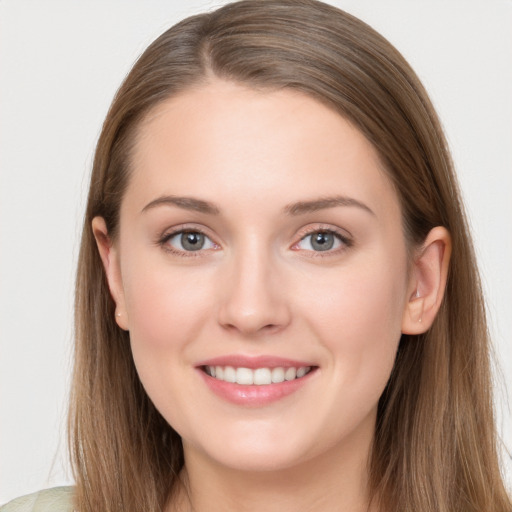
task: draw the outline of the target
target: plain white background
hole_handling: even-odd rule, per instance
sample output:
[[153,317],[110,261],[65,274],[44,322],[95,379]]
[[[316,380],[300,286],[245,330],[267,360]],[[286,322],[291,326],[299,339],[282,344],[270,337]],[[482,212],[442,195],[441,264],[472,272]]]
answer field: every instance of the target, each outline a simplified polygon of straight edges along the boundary
[[[181,18],[226,2],[153,0],[135,1],[0,0],[0,503],[37,489],[72,482],[67,466],[65,421],[72,342],[73,277],[89,172],[97,136],[113,94],[138,55],[158,35]],[[499,413],[499,428],[508,450],[512,451],[512,421],[506,394],[512,392],[512,149],[512,2],[508,0],[415,0],[342,0],[330,2],[367,21],[396,45],[413,66],[428,89],[445,126],[468,209],[484,281],[496,351],[502,372],[498,376],[496,403]],[[511,457],[505,454],[504,466],[510,483],[512,471]]]

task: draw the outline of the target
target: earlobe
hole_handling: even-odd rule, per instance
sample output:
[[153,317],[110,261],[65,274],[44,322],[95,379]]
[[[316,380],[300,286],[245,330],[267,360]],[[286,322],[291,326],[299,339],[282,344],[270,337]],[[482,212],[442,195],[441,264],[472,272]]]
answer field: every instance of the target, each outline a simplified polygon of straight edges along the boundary
[[409,288],[409,299],[405,305],[402,323],[402,333],[407,334],[420,334],[426,332],[432,325],[441,305],[445,290],[451,253],[451,237],[446,228],[439,226],[431,230],[417,253],[410,273]]
[[423,320],[423,314],[425,306],[425,299],[418,295],[413,298],[409,300],[407,307],[407,312],[410,320],[415,324],[421,324]]
[[111,295],[116,305],[115,321],[123,330],[128,330],[128,324],[124,298],[124,294],[118,256],[116,249],[108,233],[108,231],[104,218],[98,216],[93,219],[91,227],[95,238],[100,257],[102,261],[108,284]]

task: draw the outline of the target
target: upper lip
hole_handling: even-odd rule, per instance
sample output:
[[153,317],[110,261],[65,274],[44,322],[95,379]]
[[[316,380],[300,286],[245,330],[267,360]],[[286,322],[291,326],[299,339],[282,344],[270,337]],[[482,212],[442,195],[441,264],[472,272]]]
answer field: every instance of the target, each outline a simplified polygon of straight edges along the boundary
[[264,368],[272,368],[281,367],[285,368],[292,367],[298,368],[316,366],[309,361],[302,361],[268,355],[256,356],[232,355],[224,355],[201,361],[196,365],[197,367],[210,366],[229,366],[237,368],[247,368],[251,369]]

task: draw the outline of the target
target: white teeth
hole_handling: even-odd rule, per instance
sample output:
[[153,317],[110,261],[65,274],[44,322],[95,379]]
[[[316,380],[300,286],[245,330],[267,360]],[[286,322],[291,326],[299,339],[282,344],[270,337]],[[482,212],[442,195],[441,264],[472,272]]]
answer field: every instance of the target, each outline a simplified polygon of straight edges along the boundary
[[236,383],[244,385],[252,385],[254,381],[254,373],[251,369],[245,368],[241,367],[243,368],[237,368],[236,371]]
[[280,383],[284,381],[285,379],[285,372],[284,368],[279,367],[272,369],[272,382],[275,383]]
[[234,383],[236,380],[236,371],[233,367],[227,366],[224,369],[224,375],[222,380],[226,381],[227,382]]
[[306,374],[307,370],[305,367],[301,367],[297,369],[296,377],[299,378],[303,377]]
[[285,380],[289,381],[290,380],[294,380],[297,376],[297,372],[296,368],[292,367],[288,368],[287,367],[285,374]]
[[242,385],[268,385],[276,383],[280,383],[297,379],[303,377],[311,371],[311,367],[289,367],[285,368],[283,367],[250,369],[243,367],[236,368],[229,366],[206,366],[204,369],[209,376],[231,383],[236,383]]
[[259,385],[266,385],[271,384],[272,381],[270,369],[266,368],[259,368],[254,371],[254,384]]

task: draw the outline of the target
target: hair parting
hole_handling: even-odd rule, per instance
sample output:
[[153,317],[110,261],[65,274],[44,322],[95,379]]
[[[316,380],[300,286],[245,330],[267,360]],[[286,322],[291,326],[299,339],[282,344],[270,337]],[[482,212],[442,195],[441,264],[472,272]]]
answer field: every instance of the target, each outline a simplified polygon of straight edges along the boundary
[[134,143],[145,120],[162,101],[217,77],[263,91],[289,88],[303,92],[334,109],[356,126],[375,147],[400,199],[405,233],[411,246],[420,245],[432,228],[441,224],[451,232],[453,246],[452,259],[444,301],[432,328],[422,336],[403,335],[391,378],[379,403],[375,438],[369,462],[370,485],[373,499],[383,510],[429,512],[510,511],[510,502],[502,482],[498,461],[491,392],[490,349],[481,286],[464,210],[442,128],[424,87],[399,52],[368,25],[341,10],[313,0],[248,0],[229,4],[214,11],[185,19],[161,35],[140,57],[115,96],[103,126],[96,149],[79,256],[75,308],[75,362],[69,418],[69,440],[76,483],[76,508],[81,512],[146,510],[161,511],[178,485],[184,461],[181,439],[155,408],[142,387],[131,356],[129,337],[115,322],[115,310],[91,228],[92,218],[102,215],[113,240],[118,232],[120,205],[130,177]]

